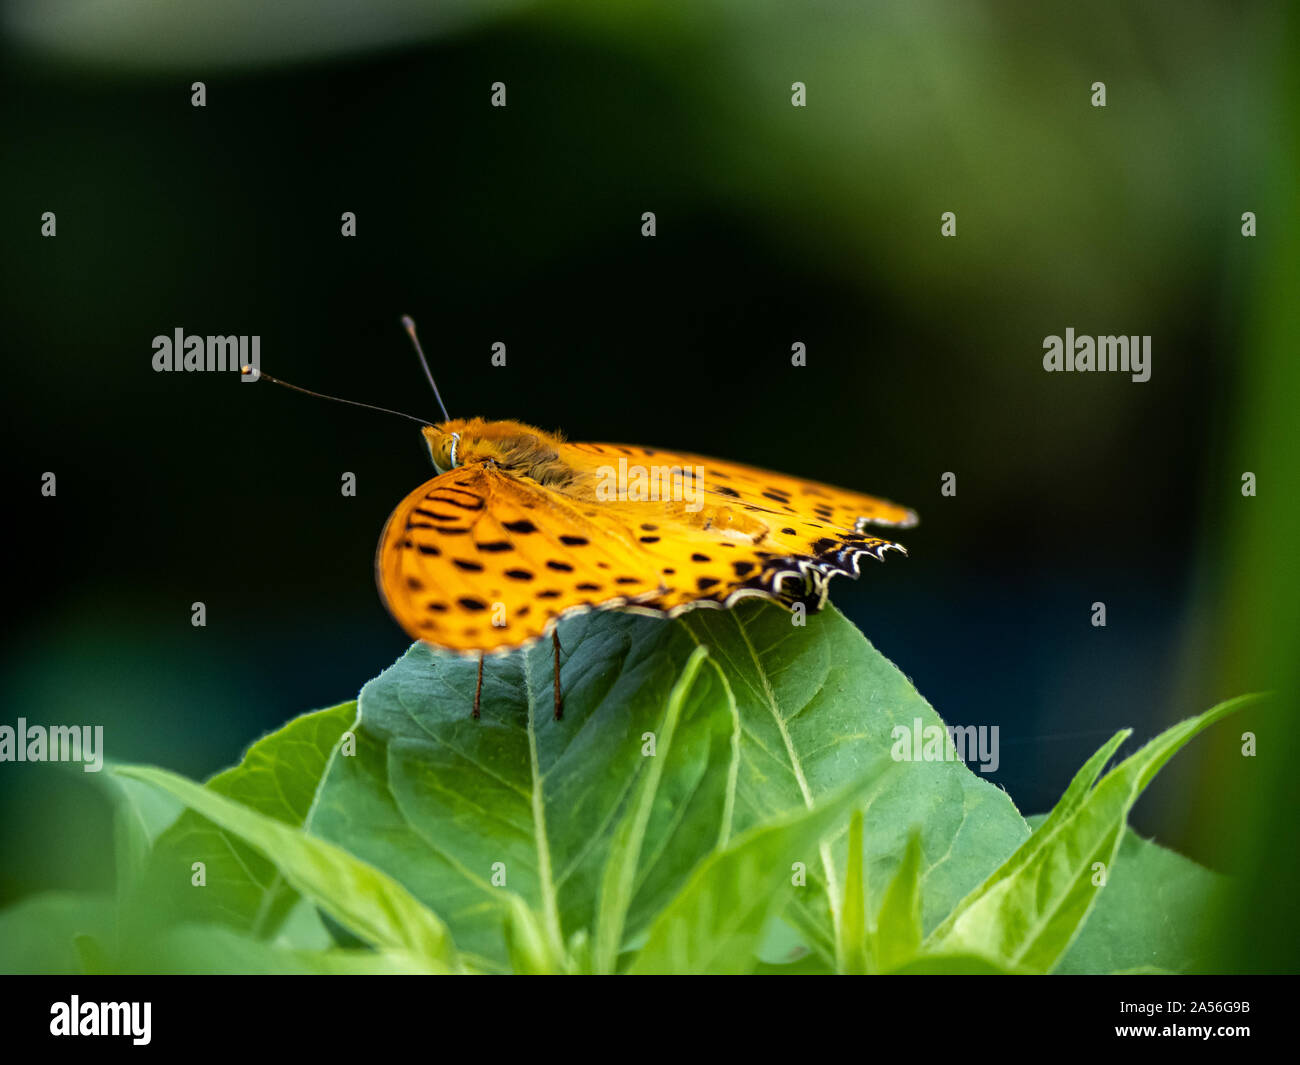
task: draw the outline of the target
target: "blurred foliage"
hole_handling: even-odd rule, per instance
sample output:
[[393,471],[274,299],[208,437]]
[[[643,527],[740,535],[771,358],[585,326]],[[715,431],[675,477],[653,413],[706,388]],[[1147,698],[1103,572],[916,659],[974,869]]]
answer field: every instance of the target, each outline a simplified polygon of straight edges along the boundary
[[[1105,772],[1129,732],[1120,730],[1081,768],[1049,815],[1030,828],[1005,794],[964,765],[933,707],[833,608],[796,627],[777,605],[749,602],[729,611],[703,611],[671,621],[594,611],[563,625],[564,719],[552,718],[550,648],[543,644],[492,667],[479,719],[464,712],[477,691],[476,664],[418,644],[349,702],[293,719],[204,786],[153,766],[114,766],[105,781],[115,798],[116,900],[106,914],[102,895],[49,892],[0,913],[0,972],[475,971],[529,973],[745,973],[815,958],[818,972],[890,973],[924,962],[955,972],[1111,972],[1145,966],[1171,971],[1203,970],[1213,939],[1205,930],[1222,878],[1126,832],[1127,812],[1163,765],[1198,733],[1238,710],[1250,728],[1259,698],[1245,695],[1175,725]],[[1234,748],[1235,736],[1218,728],[1211,742]]]

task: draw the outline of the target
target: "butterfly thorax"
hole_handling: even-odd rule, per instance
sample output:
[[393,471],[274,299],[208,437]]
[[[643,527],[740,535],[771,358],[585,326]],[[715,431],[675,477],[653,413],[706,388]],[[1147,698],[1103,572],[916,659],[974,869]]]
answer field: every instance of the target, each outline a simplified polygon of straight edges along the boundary
[[441,472],[456,468],[484,464],[494,465],[514,475],[528,478],[544,486],[560,487],[571,483],[577,474],[560,456],[561,437],[518,421],[497,421],[475,418],[451,420],[440,425],[426,427],[423,431],[435,467]]

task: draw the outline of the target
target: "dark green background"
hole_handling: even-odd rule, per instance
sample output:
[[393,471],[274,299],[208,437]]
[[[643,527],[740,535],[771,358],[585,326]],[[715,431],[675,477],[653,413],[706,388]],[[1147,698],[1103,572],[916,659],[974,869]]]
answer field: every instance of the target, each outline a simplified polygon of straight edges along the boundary
[[[241,22],[236,2],[227,21],[152,24],[149,5],[126,5],[128,33],[18,5],[7,18],[2,73],[6,471],[10,541],[3,673],[12,721],[104,723],[109,755],[203,775],[234,760],[247,741],[301,711],[347,699],[407,646],[373,589],[373,547],[390,508],[432,471],[411,424],[212,374],[154,374],[151,341],[157,333],[260,334],[264,369],[310,388],[432,416],[435,410],[397,318],[415,315],[452,414],[522,418],[580,439],[635,442],[714,454],[892,497],[919,510],[923,524],[902,538],[912,553],[834,587],[834,599],[951,723],[1001,726],[1000,782],[1026,814],[1049,808],[1077,766],[1117,727],[1134,726],[1140,739],[1233,693],[1287,684],[1294,640],[1295,330],[1295,37],[1283,4],[985,4],[631,5],[597,15],[581,4],[541,5],[447,27],[417,4],[378,3],[339,23]],[[1259,767],[1192,749],[1165,773],[1135,812],[1134,827],[1219,868],[1260,868],[1285,885],[1263,817],[1282,808]],[[31,766],[0,766],[0,898],[103,881],[107,821],[84,782]],[[1152,380],[1043,373],[1042,339],[1072,326],[1080,333],[1152,335]],[[940,238],[940,213],[957,212],[958,237]],[[57,499],[38,496],[43,471],[57,472]],[[492,82],[507,83],[509,107],[489,107]],[[1240,475],[1257,473],[1260,497],[1242,499]],[[359,236],[340,237],[341,212],[357,213]],[[808,367],[790,367],[793,341],[808,344]],[[192,81],[207,83],[207,108],[190,106]],[[190,627],[193,601],[207,603],[208,627]],[[939,496],[944,471],[958,474],[957,498]],[[57,212],[58,237],[39,236],[45,210]],[[808,107],[790,107],[794,80],[807,83]],[[1240,236],[1245,210],[1258,213],[1259,236]],[[488,363],[496,340],[509,345],[506,369]],[[338,492],[344,470],[360,481],[355,500]],[[639,235],[645,210],[657,212],[658,236]],[[1107,628],[1089,624],[1096,600],[1107,603]],[[1099,79],[1109,106],[1088,103]]]

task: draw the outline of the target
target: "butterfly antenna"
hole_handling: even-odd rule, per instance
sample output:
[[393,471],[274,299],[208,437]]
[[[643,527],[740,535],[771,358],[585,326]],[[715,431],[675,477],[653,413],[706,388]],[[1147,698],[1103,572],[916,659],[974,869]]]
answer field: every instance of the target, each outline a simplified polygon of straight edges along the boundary
[[418,338],[414,321],[410,316],[404,315],[401,320],[403,326],[410,337],[420,361],[427,379],[432,389],[443,414],[445,421],[451,421],[450,416],[443,402]]
[[264,379],[281,386],[310,396],[403,417],[422,425],[432,425],[426,420],[401,412],[357,401],[327,395],[309,390],[272,376],[249,365],[244,365],[241,369],[241,375],[246,376],[253,376],[254,380]]

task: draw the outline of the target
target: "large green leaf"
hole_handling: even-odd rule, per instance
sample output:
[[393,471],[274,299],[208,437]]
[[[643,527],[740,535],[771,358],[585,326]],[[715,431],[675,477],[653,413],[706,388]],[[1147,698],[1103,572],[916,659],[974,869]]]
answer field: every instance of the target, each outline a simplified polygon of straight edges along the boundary
[[[670,697],[697,647],[708,647],[709,662],[683,696],[680,718],[657,772],[652,811],[640,844],[622,939],[633,945],[701,860],[734,835],[814,804],[878,771],[895,726],[937,726],[941,721],[906,678],[832,608],[797,626],[786,610],[750,602],[730,611],[699,611],[672,622],[602,612],[562,625],[564,717],[553,721],[549,646],[486,663],[481,721],[470,717],[478,664],[416,646],[360,693],[356,755],[332,760],[308,826],[392,875],[446,919],[460,946],[504,968],[509,954],[504,932],[513,891],[538,915],[552,944],[593,927],[610,848],[634,806],[648,768],[643,736],[662,731]],[[1007,796],[956,761],[902,762],[875,799],[865,827],[864,858],[869,884],[888,885],[914,824],[922,835],[921,885],[927,923],[931,927],[1029,834]],[[798,892],[791,911],[808,941],[832,959],[843,862],[843,831],[810,858],[808,891]]]
[[[550,646],[487,663],[481,720],[470,718],[477,665],[416,646],[361,693],[356,755],[336,758],[324,782],[309,828],[391,873],[446,918],[462,948],[502,965],[509,961],[505,930],[516,894],[536,913],[552,947],[594,924],[608,856],[638,795],[649,803],[632,867],[617,878],[625,920],[619,934],[634,937],[681,885],[693,867],[732,834],[739,724],[725,680],[718,669],[701,669],[693,684],[676,688],[697,645],[678,626],[602,614],[600,624],[576,624],[563,628],[565,709],[562,721],[553,720]],[[682,699],[670,737],[665,736],[666,715],[675,689]],[[640,785],[654,771],[649,794]],[[601,940],[606,964],[612,947]]]

